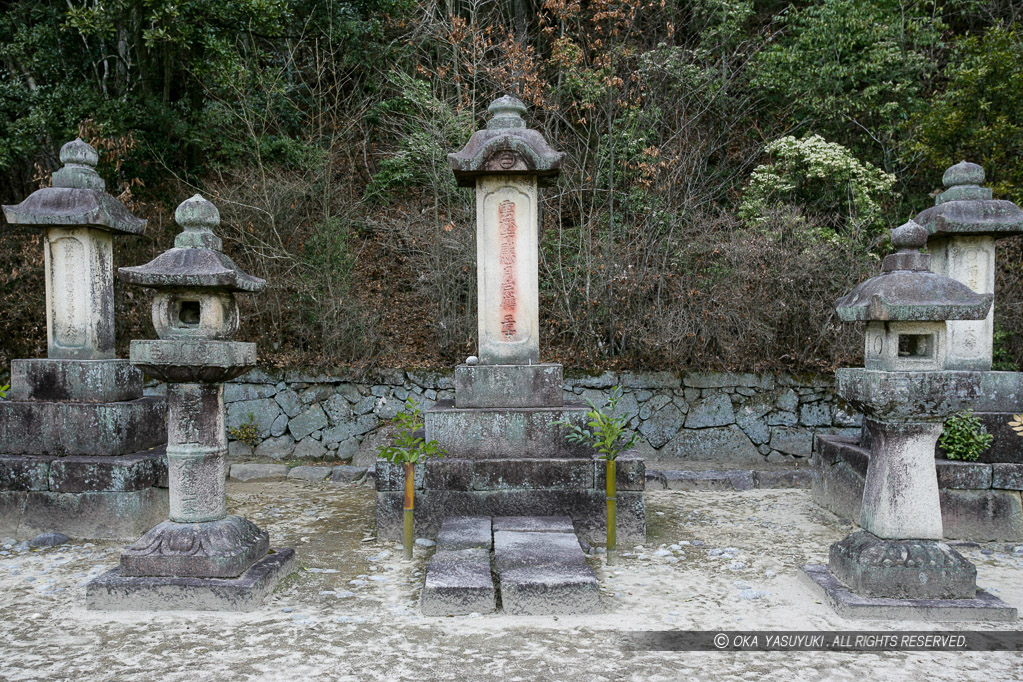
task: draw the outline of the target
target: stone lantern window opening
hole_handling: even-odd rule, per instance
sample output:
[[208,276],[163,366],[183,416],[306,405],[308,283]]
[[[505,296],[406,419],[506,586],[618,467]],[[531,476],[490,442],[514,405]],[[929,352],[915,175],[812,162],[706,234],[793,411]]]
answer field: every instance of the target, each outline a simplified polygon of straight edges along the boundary
[[178,319],[181,325],[188,327],[198,327],[200,323],[200,317],[201,309],[199,300],[181,300],[178,304]]

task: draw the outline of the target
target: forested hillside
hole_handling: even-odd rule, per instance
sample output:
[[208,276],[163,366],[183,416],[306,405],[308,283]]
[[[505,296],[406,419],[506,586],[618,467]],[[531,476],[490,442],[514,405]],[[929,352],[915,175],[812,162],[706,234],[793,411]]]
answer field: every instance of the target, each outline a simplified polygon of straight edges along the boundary
[[[20,0],[0,4],[0,201],[15,203],[49,179],[61,144],[79,135],[98,148],[108,189],[151,223],[145,238],[118,238],[116,264],[141,264],[173,243],[173,207],[197,191],[218,204],[227,250],[245,270],[269,280],[268,292],[245,303],[244,334],[260,343],[261,358],[278,365],[451,365],[475,350],[474,201],[472,191],[456,188],[447,160],[486,119],[486,104],[501,94],[515,94],[529,105],[528,122],[568,157],[566,173],[543,196],[541,248],[541,347],[545,359],[588,368],[826,369],[860,362],[860,333],[838,325],[831,303],[857,282],[878,272],[889,230],[932,203],[945,167],[965,158],[983,165],[996,197],[1023,202],[1023,2],[1003,0],[782,2],[738,0],[632,1],[510,0],[454,2],[283,0]],[[41,236],[4,226],[0,238],[0,363],[45,354]],[[998,243],[996,362],[1004,369],[1023,361],[1023,262],[1019,237]],[[121,285],[117,299],[120,342],[152,336],[147,294]]]

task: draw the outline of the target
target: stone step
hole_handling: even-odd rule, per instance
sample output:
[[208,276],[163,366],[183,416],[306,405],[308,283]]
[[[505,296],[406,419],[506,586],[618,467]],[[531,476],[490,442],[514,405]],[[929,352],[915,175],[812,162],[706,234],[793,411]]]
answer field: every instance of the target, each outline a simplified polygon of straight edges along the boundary
[[491,519],[487,517],[458,516],[445,518],[436,537],[438,551],[451,551],[478,548],[486,549],[488,553],[492,546],[492,538]]
[[496,611],[496,592],[490,570],[489,542],[487,548],[475,548],[437,551],[427,565],[425,581],[420,600],[421,612],[428,616],[468,615],[472,613],[491,613]]
[[[494,561],[499,580],[504,612],[514,615],[563,615],[601,612],[597,577],[587,563],[575,533],[549,530],[531,531],[501,530],[494,533]],[[525,518],[515,523],[508,519],[501,519],[501,527],[526,527],[549,528],[557,523],[547,519]]]

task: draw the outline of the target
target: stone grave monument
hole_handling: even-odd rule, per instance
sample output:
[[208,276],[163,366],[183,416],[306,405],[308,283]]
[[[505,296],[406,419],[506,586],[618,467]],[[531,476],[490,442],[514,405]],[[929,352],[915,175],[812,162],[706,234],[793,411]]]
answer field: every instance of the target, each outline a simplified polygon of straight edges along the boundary
[[105,183],[95,170],[99,156],[91,146],[77,138],[60,149],[62,168],[53,173],[51,187],[39,189],[18,205],[2,207],[9,225],[45,229],[44,251],[46,296],[47,358],[13,360],[8,400],[0,402],[0,532],[25,538],[50,530],[79,538],[132,538],[167,514],[166,477],[164,399],[143,396],[143,374],[126,360],[115,358],[113,263],[113,235],[142,235],[146,224],[105,191]]
[[[914,220],[928,231],[927,249],[932,255],[931,270],[963,283],[977,293],[994,294],[996,264],[995,259],[995,240],[1023,233],[1023,210],[1010,201],[992,199],[992,189],[979,186],[985,181],[985,171],[980,165],[963,161],[947,169],[942,179],[945,190],[936,197],[934,206],[919,213]],[[1023,441],[1008,427],[1008,422],[1023,409],[1023,372],[992,372],[994,337],[994,303],[986,318],[978,321],[949,321],[949,328],[948,368],[985,372],[981,379],[981,394],[970,406],[995,438],[992,448],[981,456],[982,462],[1023,464]]]
[[[563,366],[540,361],[538,279],[539,186],[552,181],[560,171],[564,154],[553,150],[538,131],[525,127],[523,102],[507,95],[492,102],[487,128],[474,133],[462,151],[448,155],[458,185],[476,189],[477,225],[478,354],[455,368],[455,400],[440,401],[425,413],[425,438],[438,441],[449,454],[417,468],[415,522],[417,535],[438,536],[438,554],[428,570],[423,596],[424,613],[463,613],[455,603],[429,601],[445,589],[443,565],[451,566],[450,575],[477,573],[481,580],[476,594],[493,605],[489,555],[492,547],[505,610],[511,613],[568,613],[599,609],[595,577],[584,563],[575,532],[595,543],[605,540],[604,464],[590,448],[568,442],[560,420],[585,425],[586,405],[563,403]],[[627,452],[618,458],[618,541],[641,542],[645,539],[644,470],[641,458]],[[380,539],[399,539],[402,515],[402,474],[399,468],[379,461],[377,522]],[[463,547],[457,528],[471,528],[485,540]],[[529,546],[548,548],[530,557],[523,553]],[[542,554],[554,562],[541,567],[537,562]],[[451,555],[483,549],[476,557]]]
[[802,570],[836,610],[845,617],[949,621],[974,620],[1015,620],[1017,611],[976,586],[976,567],[944,542],[934,450],[945,418],[969,405],[980,394],[980,372],[950,370],[947,320],[984,320],[994,296],[974,293],[964,284],[930,271],[930,256],[918,251],[926,244],[927,230],[912,221],[892,231],[892,239],[899,252],[885,257],[881,275],[868,280],[835,303],[840,319],[849,322],[866,322],[864,369],[842,368],[836,374],[836,393],[865,415],[871,446],[858,530],[831,547],[829,565],[805,565]]
[[266,283],[241,271],[221,250],[223,242],[211,230],[219,225],[219,214],[214,205],[197,195],[179,205],[174,217],[183,230],[176,238],[174,247],[144,266],[119,269],[123,281],[157,290],[152,305],[153,321],[159,340],[132,341],[131,363],[168,384],[168,460],[170,495],[170,518],[155,526],[122,553],[119,566],[87,584],[88,608],[100,610],[192,609],[197,610],[251,610],[259,607],[274,585],[294,567],[294,549],[270,550],[268,534],[247,519],[227,514],[225,493],[227,441],[222,383],[252,368],[256,362],[256,344],[232,341],[240,322],[235,292],[260,292]]

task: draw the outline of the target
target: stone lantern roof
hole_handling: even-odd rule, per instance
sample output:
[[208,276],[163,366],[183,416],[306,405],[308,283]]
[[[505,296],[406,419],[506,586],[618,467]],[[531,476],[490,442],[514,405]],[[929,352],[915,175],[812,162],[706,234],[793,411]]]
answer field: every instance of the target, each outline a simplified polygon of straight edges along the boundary
[[930,256],[919,251],[927,243],[927,231],[913,220],[892,231],[892,241],[899,251],[884,258],[882,274],[864,282],[836,302],[836,309],[842,321],[917,321],[980,320],[985,318],[993,300],[993,294],[977,294],[964,284],[930,271]]
[[265,280],[255,277],[244,272],[226,255],[221,252],[222,240],[211,231],[220,224],[219,212],[214,205],[197,194],[179,205],[175,213],[175,220],[184,230],[176,237],[174,248],[167,250],[145,265],[133,267],[123,267],[119,269],[119,277],[125,282],[155,289],[182,288],[211,288],[227,291],[260,292],[265,286]]
[[1023,232],[1023,210],[1010,201],[992,199],[992,189],[979,186],[985,179],[985,171],[980,165],[963,161],[948,168],[942,177],[943,184],[947,189],[936,197],[935,206],[922,211],[913,219],[932,236],[965,235],[989,235],[1000,238]]
[[487,109],[493,116],[484,130],[476,131],[462,150],[448,155],[458,185],[464,187],[474,187],[476,177],[486,175],[525,175],[537,176],[542,182],[549,183],[559,174],[565,154],[552,149],[538,131],[527,128],[523,118],[526,108],[522,101],[506,95],[493,101]]
[[43,188],[36,191],[19,204],[3,206],[5,217],[10,225],[25,225],[41,227],[91,227],[117,233],[140,234],[144,232],[147,221],[136,217],[118,200],[105,192],[105,183],[95,169],[99,157],[94,148],[79,138],[64,145],[60,151],[60,160],[65,166],[52,174],[52,187]]

